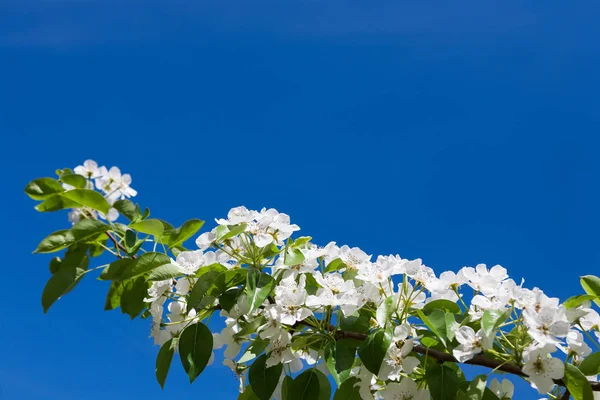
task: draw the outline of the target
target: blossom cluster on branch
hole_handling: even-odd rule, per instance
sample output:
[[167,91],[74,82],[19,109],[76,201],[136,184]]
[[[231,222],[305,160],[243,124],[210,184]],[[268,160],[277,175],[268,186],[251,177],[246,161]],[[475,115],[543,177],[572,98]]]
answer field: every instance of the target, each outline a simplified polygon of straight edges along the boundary
[[[126,198],[137,195],[130,187],[131,178],[114,167],[109,170],[90,160],[72,170],[57,170],[58,178],[40,178],[27,185],[26,194],[38,201],[37,211],[70,210],[71,228],[55,232],[42,241],[36,251],[42,253],[67,250],[62,258],[56,257],[49,263],[52,275],[41,298],[45,310],[90,272],[101,269],[99,279],[111,282],[104,309],[119,308],[133,318],[140,316],[152,320],[151,336],[160,347],[156,365],[157,380],[164,385],[174,353],[178,353],[191,382],[214,360],[213,350],[224,348],[224,362],[240,379],[240,399],[330,399],[333,384],[337,386],[333,399],[511,399],[515,390],[509,379],[487,381],[487,374],[468,380],[459,365],[463,363],[477,365],[527,380],[538,392],[552,398],[593,399],[600,386],[595,380],[600,371],[600,352],[593,353],[590,345],[600,349],[600,314],[592,307],[600,305],[600,279],[591,275],[580,278],[584,293],[561,302],[537,288],[530,289],[508,277],[507,270],[499,265],[489,268],[482,264],[437,274],[419,259],[409,260],[393,255],[372,257],[357,247],[339,246],[333,242],[322,247],[312,243],[312,237],[294,235],[301,229],[276,209],[249,210],[243,206],[230,209],[226,219],[217,219],[215,228],[196,237],[194,250],[183,246],[197,235],[204,221],[193,219],[176,228],[161,219],[156,219]],[[107,254],[116,259],[99,267],[88,269],[89,259]],[[216,314],[224,318],[224,328],[212,333],[208,322]],[[118,222],[120,212],[127,223]]]

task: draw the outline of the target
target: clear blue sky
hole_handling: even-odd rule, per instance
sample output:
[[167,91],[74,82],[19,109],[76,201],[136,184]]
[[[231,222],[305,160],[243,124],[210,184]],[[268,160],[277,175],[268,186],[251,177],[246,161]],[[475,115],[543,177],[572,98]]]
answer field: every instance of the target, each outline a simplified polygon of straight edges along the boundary
[[[131,173],[139,202],[150,207],[154,215],[178,224],[193,216],[208,220],[225,215],[230,206],[274,207],[286,213],[320,244],[333,240],[376,254],[400,253],[404,258],[420,258],[439,272],[479,263],[502,264],[516,280],[524,277],[528,286],[536,285],[563,299],[579,291],[578,276],[600,271],[599,223],[600,26],[597,22],[600,5],[591,1],[505,1],[415,2],[263,1],[3,0],[0,4],[0,131],[2,135],[4,292],[0,358],[0,399],[156,399],[160,396],[235,399],[236,381],[218,362],[190,386],[179,364],[175,363],[163,394],[153,378],[156,349],[149,338],[149,323],[102,310],[107,285],[88,278],[43,316],[39,298],[48,276],[47,257],[30,253],[44,235],[67,225],[66,215],[38,215],[22,189],[32,179],[92,158]],[[517,398],[538,398],[527,388]]]

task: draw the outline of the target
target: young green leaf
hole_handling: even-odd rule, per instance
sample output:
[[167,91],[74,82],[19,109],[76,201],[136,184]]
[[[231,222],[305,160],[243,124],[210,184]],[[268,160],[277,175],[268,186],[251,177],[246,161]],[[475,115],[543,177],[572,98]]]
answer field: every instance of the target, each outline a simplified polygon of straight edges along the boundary
[[82,219],[73,226],[70,231],[72,237],[74,242],[84,242],[89,240],[94,239],[100,234],[110,229],[110,227],[104,223],[100,221],[91,219]]
[[393,295],[386,298],[379,306],[376,311],[376,319],[379,326],[384,327],[386,326],[390,317],[396,309],[395,310],[396,302]]
[[591,376],[600,374],[600,352],[596,352],[589,355],[583,360],[579,366],[579,370],[586,376]]
[[565,363],[565,371],[563,379],[567,388],[574,400],[594,400],[594,393],[588,380],[584,374],[576,367],[568,363]]
[[203,225],[204,221],[197,219],[193,219],[187,221],[180,227],[172,231],[170,235],[169,242],[169,247],[174,247],[179,245],[183,243],[197,233]]
[[55,194],[47,197],[39,204],[34,207],[37,211],[42,212],[52,212],[61,210],[69,208],[79,208],[82,206],[80,204],[72,200],[63,197],[59,194]]
[[165,229],[164,223],[157,219],[147,219],[132,224],[131,228],[140,232],[152,235],[158,240],[162,237]]
[[325,269],[325,272],[329,272],[336,271],[341,269],[346,268],[346,264],[339,258],[337,258],[328,263]]
[[73,239],[69,230],[61,230],[53,233],[48,236],[39,243],[37,247],[34,251],[34,253],[49,253],[58,251],[63,249],[67,247],[73,243]]
[[264,351],[269,343],[269,340],[263,340],[259,338],[255,338],[254,340],[248,347],[241,357],[238,362],[241,363],[245,363],[252,360]]
[[248,377],[253,391],[260,400],[269,400],[271,397],[277,386],[283,370],[283,364],[279,363],[271,367],[266,366],[267,357],[264,353],[254,361],[250,367]]
[[177,277],[183,275],[183,271],[181,269],[177,264],[170,263],[168,264],[162,265],[152,270],[148,278],[149,281],[161,281]]
[[87,184],[87,180],[84,176],[70,172],[65,172],[60,175],[60,180],[66,184],[75,187],[73,188],[83,189],[85,188]]
[[456,314],[461,314],[460,306],[454,302],[444,299],[437,299],[439,300],[434,300],[428,303],[423,307],[422,311],[426,313],[431,312],[436,309],[445,311]]
[[110,206],[106,199],[99,193],[93,190],[85,189],[74,189],[59,194],[64,198],[68,199],[77,203],[83,206],[91,208],[104,214],[107,214],[110,208]]
[[172,260],[164,254],[156,252],[148,252],[143,254],[135,260],[135,262],[128,264],[122,271],[118,279],[128,279],[151,271],[163,265],[170,264]]
[[289,247],[285,252],[284,257],[284,265],[288,266],[292,266],[301,264],[304,260],[305,258],[303,252],[298,249]]
[[257,269],[252,269],[248,271],[246,288],[246,292],[249,304],[249,312],[251,312],[263,304],[272,291],[276,284],[275,280],[268,274]]
[[60,193],[65,191],[61,184],[56,180],[52,178],[40,178],[34,180],[27,184],[25,188],[25,193],[31,198],[35,200],[43,200],[50,196],[54,194]]
[[[580,278],[580,282],[585,292],[589,295],[596,296],[600,297],[600,278],[592,275],[587,275]],[[600,306],[600,300],[598,298],[593,300],[596,305]]]
[[231,238],[245,231],[247,227],[247,223],[241,223],[241,224],[229,226],[220,225],[217,229],[216,236],[216,241],[223,241]]
[[121,214],[127,218],[130,222],[134,223],[141,219],[142,215],[138,207],[131,201],[127,199],[118,200],[113,204],[113,208],[114,208]]
[[182,364],[191,382],[193,382],[205,368],[211,356],[213,345],[213,337],[211,331],[203,324],[199,322],[189,326],[183,330],[180,336],[179,343],[179,351]]
[[599,296],[591,295],[585,294],[587,295],[576,295],[571,297],[564,301],[563,305],[568,309],[579,307],[579,306],[588,301],[598,300]]
[[440,310],[435,310],[426,316],[421,310],[416,310],[419,317],[423,322],[440,340],[446,347],[447,345],[446,322],[445,317],[445,313]]
[[487,337],[491,337],[494,330],[496,329],[509,318],[510,314],[510,310],[499,310],[489,309],[484,311],[481,323],[484,332]]
[[445,317],[446,334],[448,338],[449,341],[453,341],[455,337],[455,331],[459,328],[460,324],[457,322],[456,323],[455,314],[450,312],[446,312]]

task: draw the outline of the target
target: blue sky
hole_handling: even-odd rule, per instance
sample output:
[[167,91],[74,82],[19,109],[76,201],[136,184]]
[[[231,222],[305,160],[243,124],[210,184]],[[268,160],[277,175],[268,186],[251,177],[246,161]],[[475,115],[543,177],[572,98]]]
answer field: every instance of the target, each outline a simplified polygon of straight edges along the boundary
[[[38,215],[21,190],[29,180],[92,158],[131,173],[139,202],[155,215],[177,224],[194,217],[211,220],[234,206],[274,207],[287,214],[319,243],[336,242],[361,247],[370,254],[400,253],[404,258],[421,258],[438,272],[479,263],[504,265],[512,276],[562,299],[579,292],[578,276],[599,271],[599,149],[600,101],[598,4],[588,1],[557,2],[418,2],[261,1],[5,0],[0,3],[0,129],[5,144],[0,162],[5,178],[3,193],[5,294],[0,371],[0,399],[117,399],[201,396],[235,398],[236,381],[218,362],[190,386],[181,367],[175,363],[163,394],[154,379],[154,360],[158,348],[151,346],[148,321],[132,321],[118,312],[102,312],[107,285],[88,278],[44,315],[39,300],[48,276],[47,257],[30,253],[47,233],[67,226],[66,214]],[[520,386],[520,398],[537,398],[533,392]]]

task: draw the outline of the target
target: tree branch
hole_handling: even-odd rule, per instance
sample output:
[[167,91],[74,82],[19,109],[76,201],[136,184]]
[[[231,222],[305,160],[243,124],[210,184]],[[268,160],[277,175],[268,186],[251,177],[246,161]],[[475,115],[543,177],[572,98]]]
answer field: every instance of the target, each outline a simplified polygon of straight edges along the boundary
[[[520,367],[511,363],[506,363],[485,357],[484,355],[479,354],[463,363],[467,364],[481,366],[505,372],[523,377],[527,377]],[[420,345],[415,345],[412,350],[419,354],[426,355],[435,359],[441,362],[445,362],[460,363],[452,354],[447,353]],[[335,337],[339,339],[346,338],[360,340],[365,340],[368,335],[363,333],[343,331],[336,331],[334,326],[330,325],[328,329],[335,332]],[[600,382],[595,382],[589,381],[593,391],[600,391]],[[558,379],[553,382],[560,386],[566,387],[565,383],[562,379]]]
[[[105,233],[114,244],[116,249],[120,249],[121,250],[125,253],[127,254],[127,250],[122,244],[118,242],[112,233],[108,231],[105,232]],[[117,254],[117,257],[121,259],[123,256],[119,254]],[[134,255],[131,257],[135,259],[137,257]]]

